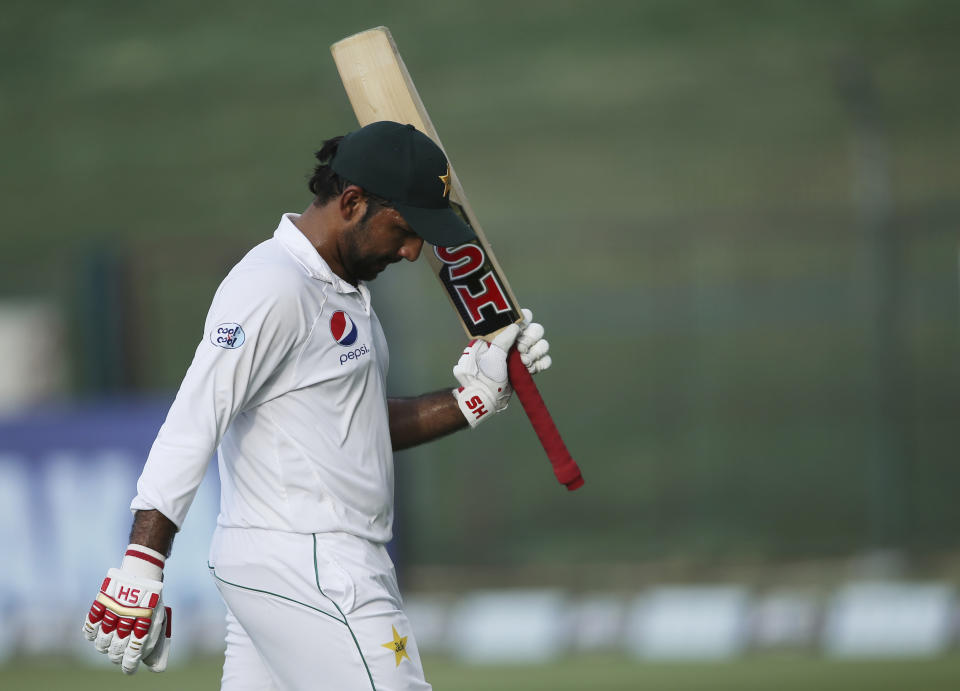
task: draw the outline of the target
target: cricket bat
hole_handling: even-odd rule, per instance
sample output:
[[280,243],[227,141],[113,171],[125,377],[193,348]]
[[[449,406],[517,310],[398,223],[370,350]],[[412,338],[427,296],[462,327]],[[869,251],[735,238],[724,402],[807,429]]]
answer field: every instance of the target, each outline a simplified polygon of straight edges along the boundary
[[[451,163],[450,203],[471,227],[477,240],[453,247],[433,247],[424,253],[433,271],[444,287],[469,337],[490,340],[503,328],[523,319],[518,303],[465,195]],[[384,120],[413,125],[443,149],[442,143],[387,27],[377,27],[346,38],[332,45],[331,51],[349,100],[361,126]],[[549,458],[558,481],[572,491],[583,485],[581,472],[566,447],[530,375],[514,347],[508,358],[510,381]]]

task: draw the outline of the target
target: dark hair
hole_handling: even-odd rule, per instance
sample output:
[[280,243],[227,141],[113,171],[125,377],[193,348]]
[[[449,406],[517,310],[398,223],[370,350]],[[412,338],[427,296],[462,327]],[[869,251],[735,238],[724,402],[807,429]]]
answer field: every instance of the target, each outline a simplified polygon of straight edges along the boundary
[[[318,162],[308,184],[309,190],[315,195],[314,206],[322,206],[341,194],[345,188],[354,183],[338,175],[330,166],[330,162],[335,156],[343,136],[336,136],[323,142],[320,150],[314,154]],[[362,220],[364,223],[382,208],[393,206],[389,201],[364,190],[365,195],[370,203]]]

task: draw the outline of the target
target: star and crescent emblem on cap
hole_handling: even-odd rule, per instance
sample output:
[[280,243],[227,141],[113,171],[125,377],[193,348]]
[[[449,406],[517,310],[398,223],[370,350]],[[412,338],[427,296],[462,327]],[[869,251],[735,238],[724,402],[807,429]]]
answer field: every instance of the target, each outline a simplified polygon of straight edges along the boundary
[[449,164],[448,163],[446,174],[438,176],[441,181],[444,185],[443,196],[445,197],[449,197],[451,186],[451,182],[452,178]]
[[404,658],[410,660],[406,647],[408,636],[400,636],[395,627],[392,627],[393,640],[380,646],[391,650],[395,655],[396,666],[399,666],[401,662]]

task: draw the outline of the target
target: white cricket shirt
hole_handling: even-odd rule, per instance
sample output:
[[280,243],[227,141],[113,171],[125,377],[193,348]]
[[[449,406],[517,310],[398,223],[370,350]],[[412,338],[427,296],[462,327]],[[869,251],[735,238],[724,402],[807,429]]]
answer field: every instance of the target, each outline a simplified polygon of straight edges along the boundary
[[217,449],[221,487],[221,508],[217,524],[227,527],[253,527],[303,533],[342,531],[377,542],[388,542],[392,534],[394,475],[385,386],[388,363],[387,343],[363,282],[356,288],[335,275],[294,223],[299,215],[284,214],[274,236],[251,250],[229,273],[216,292],[206,320],[204,335],[139,478],[131,510],[157,509],[180,527],[213,453]]

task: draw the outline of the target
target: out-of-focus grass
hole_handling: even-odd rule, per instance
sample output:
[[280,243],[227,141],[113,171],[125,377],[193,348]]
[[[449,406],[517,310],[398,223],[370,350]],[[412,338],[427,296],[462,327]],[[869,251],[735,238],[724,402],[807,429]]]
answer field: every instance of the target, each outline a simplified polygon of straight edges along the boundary
[[[578,656],[547,665],[527,665],[483,667],[467,666],[447,659],[430,657],[424,660],[430,681],[437,691],[635,691],[643,689],[662,691],[773,691],[901,691],[905,689],[921,689],[925,691],[953,691],[960,676],[960,657],[954,655],[937,659],[914,661],[837,661],[808,657],[756,656],[733,662],[713,663],[641,663],[621,657]],[[115,691],[142,691],[147,690],[208,691],[219,687],[220,660],[208,660],[174,668],[161,675],[142,672],[131,678],[123,677],[116,668],[106,665],[93,669],[60,661],[47,665],[34,662],[19,661],[0,667],[0,688],[11,691]],[[325,688],[318,679],[318,689]]]

